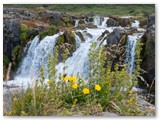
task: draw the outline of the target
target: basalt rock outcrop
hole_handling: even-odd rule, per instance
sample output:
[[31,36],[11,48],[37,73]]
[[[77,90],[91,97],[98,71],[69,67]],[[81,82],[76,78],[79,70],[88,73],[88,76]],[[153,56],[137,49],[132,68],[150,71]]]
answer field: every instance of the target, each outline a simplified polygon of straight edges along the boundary
[[143,36],[141,41],[144,45],[141,53],[142,59],[142,63],[141,65],[142,69],[143,69],[147,72],[143,74],[142,75],[146,81],[150,84],[151,84],[155,77],[155,17],[156,16],[152,15],[150,17],[149,15],[147,29]]

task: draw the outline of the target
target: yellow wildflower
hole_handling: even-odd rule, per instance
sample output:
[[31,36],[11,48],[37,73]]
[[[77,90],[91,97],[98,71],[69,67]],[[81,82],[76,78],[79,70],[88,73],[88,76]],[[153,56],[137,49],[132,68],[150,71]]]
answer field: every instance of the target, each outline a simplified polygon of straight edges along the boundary
[[77,80],[77,78],[76,77],[72,77],[73,82],[76,82]]
[[69,78],[68,76],[68,80],[71,81],[74,79],[70,76]]
[[130,98],[127,102],[131,104],[132,104],[133,100],[131,99]]
[[73,84],[72,87],[73,89],[77,89],[78,87],[78,85],[77,84]]
[[101,89],[101,86],[99,85],[95,85],[95,89],[98,91],[102,90]]
[[131,94],[133,93],[131,89],[128,93]]
[[48,80],[48,82],[46,82],[50,85],[51,85],[53,81],[52,80]]
[[68,79],[67,75],[66,77],[63,78],[64,81],[67,81]]
[[84,88],[83,91],[84,94],[89,94],[89,89],[88,88]]

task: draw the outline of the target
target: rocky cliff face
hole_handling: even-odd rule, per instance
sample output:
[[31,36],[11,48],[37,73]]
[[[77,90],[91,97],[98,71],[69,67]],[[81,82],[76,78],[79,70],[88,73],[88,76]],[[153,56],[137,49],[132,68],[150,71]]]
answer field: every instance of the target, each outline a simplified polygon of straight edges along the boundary
[[141,65],[142,69],[143,69],[147,72],[143,74],[142,75],[146,81],[150,84],[151,84],[155,77],[155,15],[151,15],[150,17],[149,15],[147,29],[145,33],[142,38],[142,41],[140,42],[144,43],[143,49],[141,53],[142,57],[142,63]]

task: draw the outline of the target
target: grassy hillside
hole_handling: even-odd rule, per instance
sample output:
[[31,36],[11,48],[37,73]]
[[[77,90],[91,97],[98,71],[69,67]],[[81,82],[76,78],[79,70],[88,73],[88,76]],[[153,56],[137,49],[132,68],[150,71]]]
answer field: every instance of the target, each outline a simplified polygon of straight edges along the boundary
[[35,5],[31,4],[13,4],[11,5],[7,4],[3,6],[6,7],[21,8],[36,9],[38,7],[44,7],[44,9],[49,10],[62,12],[66,13],[79,14],[86,14],[91,13],[98,14],[115,15],[133,15],[137,16],[142,15],[147,15],[155,12],[155,5],[153,4],[53,4],[55,5],[43,4],[44,5],[38,4]]

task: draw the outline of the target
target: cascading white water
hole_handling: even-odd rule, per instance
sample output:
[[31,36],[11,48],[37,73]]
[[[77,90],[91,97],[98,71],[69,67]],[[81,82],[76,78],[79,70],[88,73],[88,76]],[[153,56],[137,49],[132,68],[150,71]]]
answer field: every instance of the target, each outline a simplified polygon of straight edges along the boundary
[[134,69],[135,62],[136,52],[135,54],[136,50],[136,46],[137,40],[141,38],[143,34],[144,33],[136,33],[132,35],[128,35],[128,37],[126,47],[126,62],[128,66],[128,71],[131,76],[132,76],[133,69]]
[[[91,34],[92,36],[92,38],[88,37],[83,31],[80,31],[84,37],[85,38],[85,42],[81,43],[80,44],[79,48],[74,52],[72,56],[68,58],[65,62],[65,65],[64,63],[60,63],[56,66],[57,72],[57,76],[60,73],[67,73],[67,75],[76,75],[78,74],[84,77],[85,79],[88,75],[89,68],[88,55],[88,54],[90,46],[92,43],[93,42],[101,35],[102,31],[103,30],[95,29],[97,30],[87,29],[87,32]],[[63,72],[63,67],[66,66],[67,66],[66,70],[64,71]],[[76,34],[75,35],[76,39],[80,39]]]
[[[128,37],[126,47],[126,62],[128,66],[127,69],[128,67],[128,72],[130,75],[131,77],[133,74],[133,70],[135,66],[135,64],[136,52],[135,54],[137,40],[142,37],[143,33],[139,34],[128,35]],[[132,90],[135,92],[139,92],[143,91],[143,90],[134,86],[133,88],[132,86]]]
[[36,79],[38,79],[39,74],[40,72],[40,68],[43,67],[45,68],[45,77],[47,78],[47,72],[48,55],[53,55],[53,49],[55,45],[57,39],[59,35],[63,34],[61,33],[50,36],[45,37],[39,44],[39,38],[37,37],[35,37],[31,43],[30,47],[29,48],[26,56],[22,62],[22,63],[13,81],[8,81],[8,85],[12,84],[20,86],[26,87]]
[[76,49],[80,47],[81,40],[79,36],[74,33],[75,37],[76,45]]
[[100,16],[95,16],[94,19],[93,24],[97,26],[99,28],[106,28],[107,27],[107,23],[106,23],[109,18],[110,17],[104,17],[104,19],[105,20],[101,21]]
[[107,23],[106,23],[109,18],[110,17],[104,17],[104,20],[101,25],[100,28],[104,28],[107,27]]
[[93,23],[95,23],[93,24],[97,26],[97,27],[101,25],[101,21],[99,16],[95,16],[94,19]]
[[20,68],[18,69],[17,74],[18,75],[22,75],[20,76],[27,77],[30,73],[30,68],[32,64],[32,61],[34,57],[34,52],[39,42],[39,40],[38,36],[36,36],[31,43],[26,56],[23,60],[23,61]]
[[136,44],[137,40],[137,36],[129,35],[127,40],[126,53],[126,62],[128,66],[128,71],[131,76],[132,74],[133,68],[134,68],[135,54]]
[[138,20],[134,20],[136,21],[132,22],[131,27],[133,27],[138,28],[140,23]]
[[79,20],[76,20],[75,22],[75,26],[73,27],[78,27]]

